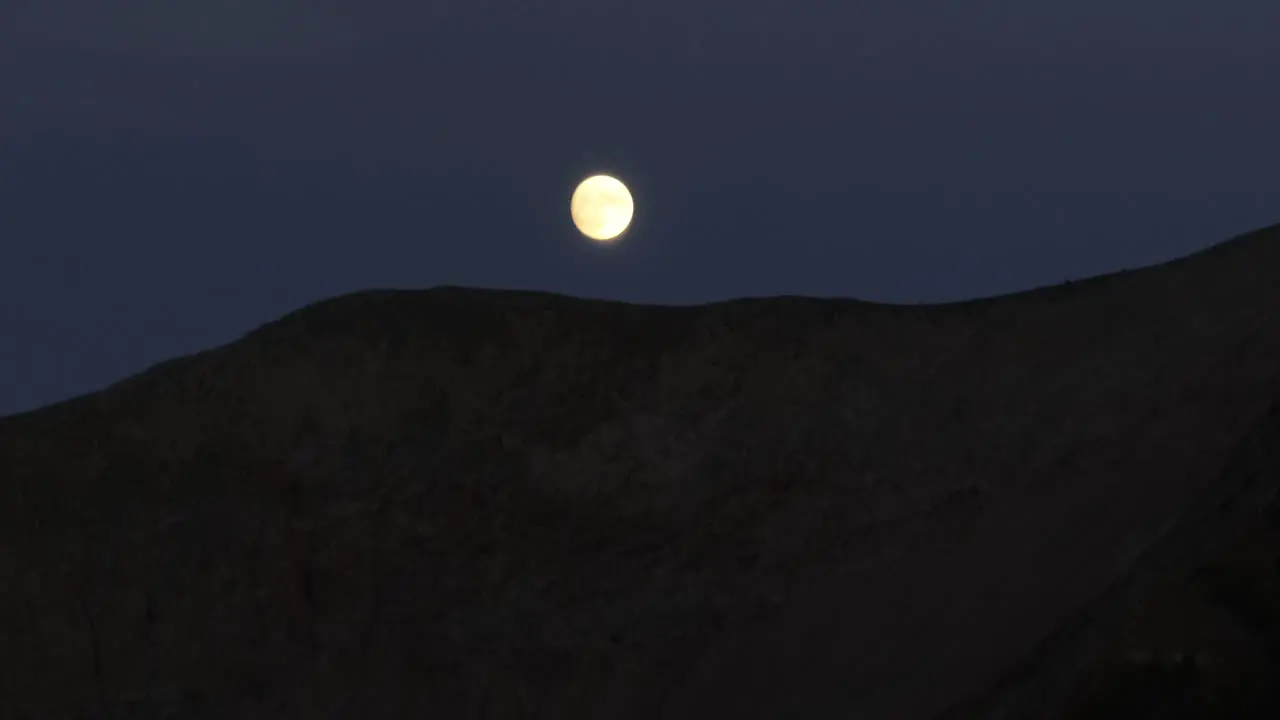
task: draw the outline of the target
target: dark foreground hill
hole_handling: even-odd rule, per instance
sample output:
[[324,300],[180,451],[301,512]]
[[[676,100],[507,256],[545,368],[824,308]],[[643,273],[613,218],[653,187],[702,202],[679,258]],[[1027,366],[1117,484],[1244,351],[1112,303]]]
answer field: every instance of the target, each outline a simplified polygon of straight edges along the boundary
[[1166,702],[1209,716],[1264,712],[1280,649],[1275,528],[1265,522],[1280,482],[1280,225],[1160,266],[995,299],[939,306],[890,306],[844,300],[775,298],[686,307],[647,307],[530,293],[445,290],[361,293],[312,305],[216,350],[171,361],[93,395],[0,421],[0,718],[746,718],[1179,717]]

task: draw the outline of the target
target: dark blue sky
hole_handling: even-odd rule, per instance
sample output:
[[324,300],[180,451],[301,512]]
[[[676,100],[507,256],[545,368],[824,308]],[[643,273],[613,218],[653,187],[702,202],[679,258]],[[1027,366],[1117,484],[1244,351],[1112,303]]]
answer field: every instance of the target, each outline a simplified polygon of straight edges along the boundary
[[[363,288],[450,285],[537,289],[631,301],[678,303],[778,294],[848,296],[887,302],[934,302],[1000,293],[1170,259],[1280,218],[1280,3],[1273,0],[1078,0],[1039,3],[1010,0],[461,0],[435,3],[417,0],[5,0],[0,15],[0,415],[89,392],[169,357],[220,344],[311,301]],[[586,243],[568,221],[568,199],[577,179],[599,170],[620,175],[636,195],[637,219],[622,243],[604,248]]]

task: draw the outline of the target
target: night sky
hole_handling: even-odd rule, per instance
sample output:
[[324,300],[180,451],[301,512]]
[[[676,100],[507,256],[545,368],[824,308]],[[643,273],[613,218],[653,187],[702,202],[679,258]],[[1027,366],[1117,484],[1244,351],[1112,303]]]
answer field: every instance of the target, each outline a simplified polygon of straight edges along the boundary
[[[546,290],[582,296],[667,304],[783,294],[852,297],[894,303],[938,302],[995,294],[1163,261],[1280,219],[1280,3],[1275,0],[861,0],[113,0],[4,0],[0,16],[0,415],[25,410],[102,387],[164,359],[221,344],[309,302],[360,289],[455,285]],[[636,219],[620,243],[593,245],[572,228],[567,205],[576,181],[598,171],[622,177],[636,198]]]

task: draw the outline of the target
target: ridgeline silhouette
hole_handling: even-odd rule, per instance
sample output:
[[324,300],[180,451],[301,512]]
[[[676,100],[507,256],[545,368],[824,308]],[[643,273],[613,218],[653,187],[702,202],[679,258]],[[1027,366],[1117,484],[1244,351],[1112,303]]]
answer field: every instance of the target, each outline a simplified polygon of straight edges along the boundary
[[0,718],[695,718],[1240,717],[1274,711],[1280,648],[1280,526],[1273,506],[1280,481],[1280,224],[1162,265],[978,301],[918,307],[795,297],[738,300],[691,307],[642,306],[534,293],[459,289],[364,292],[319,302],[214,350],[173,360],[95,393],[0,421]]

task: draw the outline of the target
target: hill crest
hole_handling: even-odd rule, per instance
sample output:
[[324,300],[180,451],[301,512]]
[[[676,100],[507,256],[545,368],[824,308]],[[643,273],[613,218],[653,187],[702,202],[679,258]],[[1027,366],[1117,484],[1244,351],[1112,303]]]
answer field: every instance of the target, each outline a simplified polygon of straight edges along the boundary
[[[93,395],[0,421],[0,491],[16,501],[0,507],[0,586],[22,588],[0,599],[0,695],[0,715],[202,712],[243,717],[436,713],[460,717],[696,717],[726,710],[748,716],[930,717],[984,697],[1038,714],[1078,672],[1088,630],[1117,613],[1113,598],[1137,594],[1152,562],[1177,570],[1190,561],[1189,526],[1208,537],[1270,503],[1269,455],[1246,450],[1272,441],[1268,415],[1280,400],[1280,226],[1272,226],[1168,264],[1010,296],[936,306],[883,305],[840,299],[760,298],[686,307],[640,306],[535,293],[447,289],[363,292],[313,304],[217,349],[171,361]],[[1259,477],[1266,481],[1231,508],[1204,501]]]

